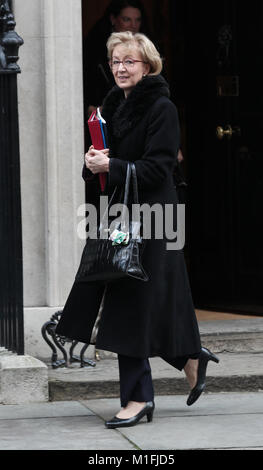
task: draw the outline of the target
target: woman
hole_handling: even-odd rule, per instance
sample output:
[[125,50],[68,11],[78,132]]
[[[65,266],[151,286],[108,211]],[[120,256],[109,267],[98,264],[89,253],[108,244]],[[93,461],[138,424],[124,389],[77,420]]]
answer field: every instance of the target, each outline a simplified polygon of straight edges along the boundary
[[97,106],[101,105],[106,95],[114,84],[113,78],[108,64],[106,44],[109,37],[112,32],[117,32],[130,31],[135,34],[140,31],[146,33],[147,30],[145,13],[143,5],[140,0],[112,0],[106,10],[102,18],[98,21],[85,39],[83,45],[84,90],[85,118],[87,119]]
[[[150,281],[128,280],[108,284],[106,290],[101,284],[75,283],[66,304],[57,330],[59,334],[85,342],[89,342],[103,293],[104,303],[96,344],[96,348],[112,351],[118,354],[120,379],[121,411],[105,424],[109,428],[132,426],[144,416],[151,422],[154,409],[154,396],[149,357],[159,356],[179,370],[185,371],[191,390],[186,404],[192,405],[201,394],[205,385],[205,376],[208,360],[218,361],[217,357],[200,345],[200,338],[182,250],[167,251],[167,240],[164,235],[164,239],[151,239],[146,241],[142,262]],[[111,67],[116,85],[108,94],[103,104],[103,116],[106,120],[109,137],[109,150],[96,151],[92,146],[85,157],[86,175],[107,172],[108,181],[105,193],[111,194],[116,186],[121,191],[124,185],[128,161],[134,162],[137,174],[140,204],[172,204],[176,221],[177,197],[172,175],[179,147],[179,128],[176,108],[169,98],[168,85],[161,75],[162,63],[160,56],[152,42],[145,35],[126,32],[112,34],[107,44]]]

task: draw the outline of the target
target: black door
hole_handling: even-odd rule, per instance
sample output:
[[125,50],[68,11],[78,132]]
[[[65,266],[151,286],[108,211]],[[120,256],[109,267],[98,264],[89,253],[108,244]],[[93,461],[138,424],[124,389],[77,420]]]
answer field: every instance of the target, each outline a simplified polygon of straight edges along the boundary
[[187,252],[189,256],[189,271],[194,300],[196,307],[263,314],[263,252],[262,248],[263,160],[263,18],[263,0],[244,2],[236,0],[222,0],[218,3],[209,1],[198,2],[187,0],[178,11],[177,22],[183,32],[184,42],[184,55],[183,84],[177,91],[184,96],[185,112],[187,179],[189,184],[187,208]]

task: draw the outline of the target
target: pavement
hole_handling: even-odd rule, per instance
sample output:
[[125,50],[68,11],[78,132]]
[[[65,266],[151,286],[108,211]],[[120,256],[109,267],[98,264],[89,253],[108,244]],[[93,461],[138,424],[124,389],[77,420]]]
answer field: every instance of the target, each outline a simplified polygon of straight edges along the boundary
[[187,383],[183,373],[176,370],[159,358],[150,358],[154,385],[156,406],[153,422],[147,423],[145,418],[135,427],[108,430],[103,422],[115,415],[120,409],[119,396],[118,363],[116,358],[104,359],[96,363],[96,367],[80,368],[77,362],[66,368],[53,369],[49,366],[49,387],[50,401],[45,403],[35,403],[20,405],[0,405],[0,450],[79,450],[108,452],[121,451],[139,452],[205,450],[263,450],[263,318],[238,319],[225,321],[200,322],[200,331],[203,345],[215,351],[220,360],[219,364],[210,362],[207,371],[206,390],[193,406],[187,407],[186,400],[189,392]]
[[193,406],[187,408],[185,395],[165,396],[156,396],[155,400],[156,406],[153,422],[149,423],[144,419],[134,427],[109,430],[104,425],[104,420],[111,418],[119,409],[119,399],[102,399],[74,401],[64,401],[25,405],[0,405],[0,450],[69,450],[118,451],[141,451],[212,450],[263,450],[263,392],[241,393],[229,393],[203,394]]

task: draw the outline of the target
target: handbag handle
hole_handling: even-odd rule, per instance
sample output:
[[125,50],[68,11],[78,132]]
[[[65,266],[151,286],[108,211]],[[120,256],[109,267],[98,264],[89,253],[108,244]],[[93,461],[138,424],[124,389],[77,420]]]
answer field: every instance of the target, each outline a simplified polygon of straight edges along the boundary
[[127,206],[129,195],[130,186],[131,172],[131,165],[128,161],[126,174],[125,189],[124,194],[123,205]]
[[[140,211],[139,213],[138,198],[138,186],[136,170],[134,163],[128,162],[127,167],[126,178],[125,187],[124,198],[123,203],[124,207],[127,207],[128,203],[131,181],[132,180],[133,199],[133,203],[137,205],[135,207],[136,211],[136,212],[132,211],[132,214],[135,215],[135,221],[139,223],[139,217]],[[125,226],[125,211],[123,211],[121,221],[121,226]]]
[[136,170],[134,163],[128,162],[127,167],[126,178],[124,196],[123,205],[127,206],[128,204],[129,195],[130,191],[130,184],[132,178],[133,196],[133,203],[138,204],[138,186]]
[[132,175],[133,193],[134,203],[137,204],[139,203],[138,192],[138,185],[136,169],[134,162],[130,164]]
[[[138,205],[138,186],[136,170],[134,163],[128,162],[127,167],[125,185],[123,204],[127,208],[130,191],[130,184],[132,178],[133,192],[133,202]],[[101,227],[102,227],[107,213],[111,204],[117,189],[117,186],[116,186],[109,202],[101,220],[100,228]],[[122,216],[122,222],[124,219],[124,213]]]

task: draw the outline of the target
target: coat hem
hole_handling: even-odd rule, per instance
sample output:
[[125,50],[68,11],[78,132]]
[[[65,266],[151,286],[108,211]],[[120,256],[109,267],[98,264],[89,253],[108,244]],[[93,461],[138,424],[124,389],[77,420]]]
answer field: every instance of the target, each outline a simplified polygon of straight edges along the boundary
[[189,351],[183,351],[179,354],[172,354],[166,351],[164,352],[159,351],[148,353],[150,354],[144,355],[146,354],[138,355],[133,354],[130,352],[124,352],[124,351],[117,348],[112,349],[112,348],[96,344],[95,347],[99,350],[110,352],[114,353],[118,355],[122,355],[128,357],[136,358],[141,359],[145,359],[157,357],[161,357],[159,358],[165,357],[170,359],[174,359],[182,357],[186,357],[200,354],[201,350],[201,346],[197,349]]

